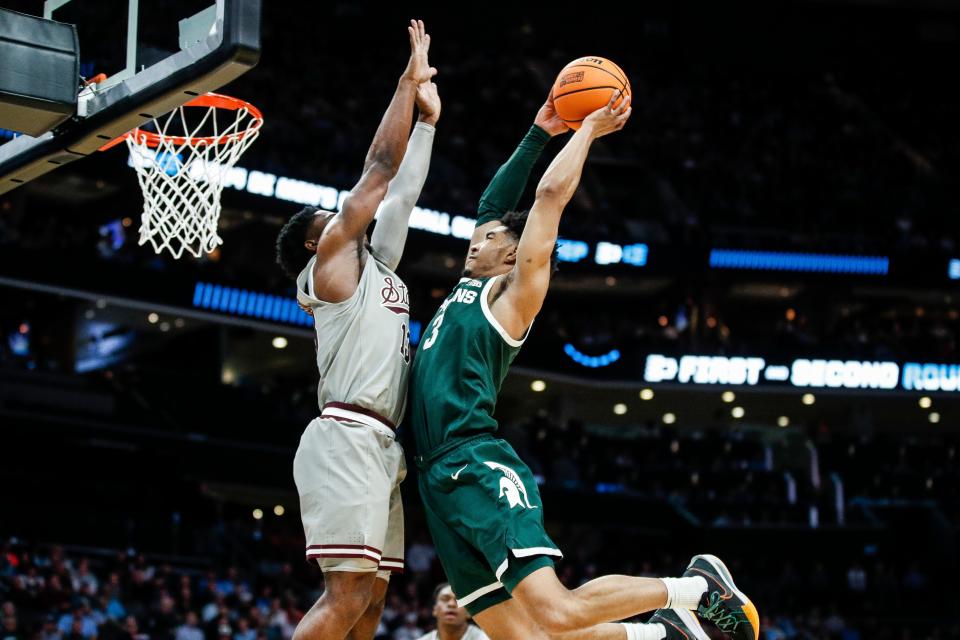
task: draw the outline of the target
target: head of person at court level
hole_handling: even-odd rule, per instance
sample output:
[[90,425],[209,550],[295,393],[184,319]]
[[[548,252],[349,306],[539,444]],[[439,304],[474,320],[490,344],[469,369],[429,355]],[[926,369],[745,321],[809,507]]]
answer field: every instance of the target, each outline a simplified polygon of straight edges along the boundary
[[449,627],[465,627],[469,619],[469,615],[465,608],[460,607],[449,583],[441,583],[434,589],[434,599],[433,614],[436,619],[438,627],[444,626]]

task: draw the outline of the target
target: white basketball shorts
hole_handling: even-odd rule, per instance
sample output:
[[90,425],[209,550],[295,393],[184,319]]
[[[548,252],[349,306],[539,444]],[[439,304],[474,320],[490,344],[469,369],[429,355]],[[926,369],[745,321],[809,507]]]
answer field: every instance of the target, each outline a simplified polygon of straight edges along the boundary
[[301,514],[306,538],[306,557],[317,561],[323,571],[382,572],[402,572],[404,565],[404,531],[400,484],[407,474],[403,451],[389,423],[361,408],[338,403],[335,409],[328,404],[320,417],[310,422],[302,436],[294,461],[293,472],[300,499]]

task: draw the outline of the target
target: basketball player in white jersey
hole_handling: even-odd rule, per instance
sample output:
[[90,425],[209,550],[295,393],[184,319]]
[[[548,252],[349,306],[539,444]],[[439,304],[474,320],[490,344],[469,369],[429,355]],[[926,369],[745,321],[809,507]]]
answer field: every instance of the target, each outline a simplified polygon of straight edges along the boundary
[[[289,275],[296,278],[298,302],[313,315],[315,321],[321,415],[306,426],[294,462],[294,477],[298,490],[309,559],[317,560],[324,574],[324,593],[298,625],[293,640],[372,639],[380,619],[390,571],[403,571],[403,515],[399,486],[406,473],[403,453],[393,431],[404,415],[410,361],[408,296],[406,286],[394,272],[404,248],[409,217],[426,177],[440,104],[428,59],[430,39],[421,21],[410,21],[410,59],[368,151],[362,175],[337,213],[306,207],[283,227],[277,240],[277,260]],[[407,141],[415,102],[420,110],[419,121]],[[379,208],[380,212],[372,238],[368,241],[367,230]]]
[[478,627],[470,623],[470,616],[466,609],[459,605],[449,583],[441,583],[434,591],[434,605],[432,611],[436,620],[436,629],[422,636],[418,640],[489,640],[488,636]]

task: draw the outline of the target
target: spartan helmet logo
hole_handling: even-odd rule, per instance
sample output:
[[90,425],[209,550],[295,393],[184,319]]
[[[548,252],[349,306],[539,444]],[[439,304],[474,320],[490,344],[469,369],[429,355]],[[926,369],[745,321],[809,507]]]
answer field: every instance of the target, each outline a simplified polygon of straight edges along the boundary
[[535,509],[539,507],[530,504],[525,486],[515,471],[508,467],[494,462],[486,461],[483,463],[490,468],[501,472],[505,475],[500,479],[499,492],[498,498],[506,496],[511,509],[518,505],[522,508]]

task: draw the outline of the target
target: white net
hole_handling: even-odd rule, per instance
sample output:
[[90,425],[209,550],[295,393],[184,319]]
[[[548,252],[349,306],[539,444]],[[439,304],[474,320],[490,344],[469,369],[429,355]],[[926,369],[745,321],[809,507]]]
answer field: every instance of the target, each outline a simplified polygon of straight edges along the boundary
[[[222,189],[232,168],[242,154],[257,139],[263,120],[258,112],[239,101],[234,105],[209,94],[152,121],[155,132],[136,129],[126,137],[132,163],[137,172],[144,199],[139,245],[150,243],[157,254],[168,251],[177,259],[185,251],[198,258],[222,244],[218,229],[221,206],[220,200]],[[216,104],[208,104],[210,97],[217,98]]]

